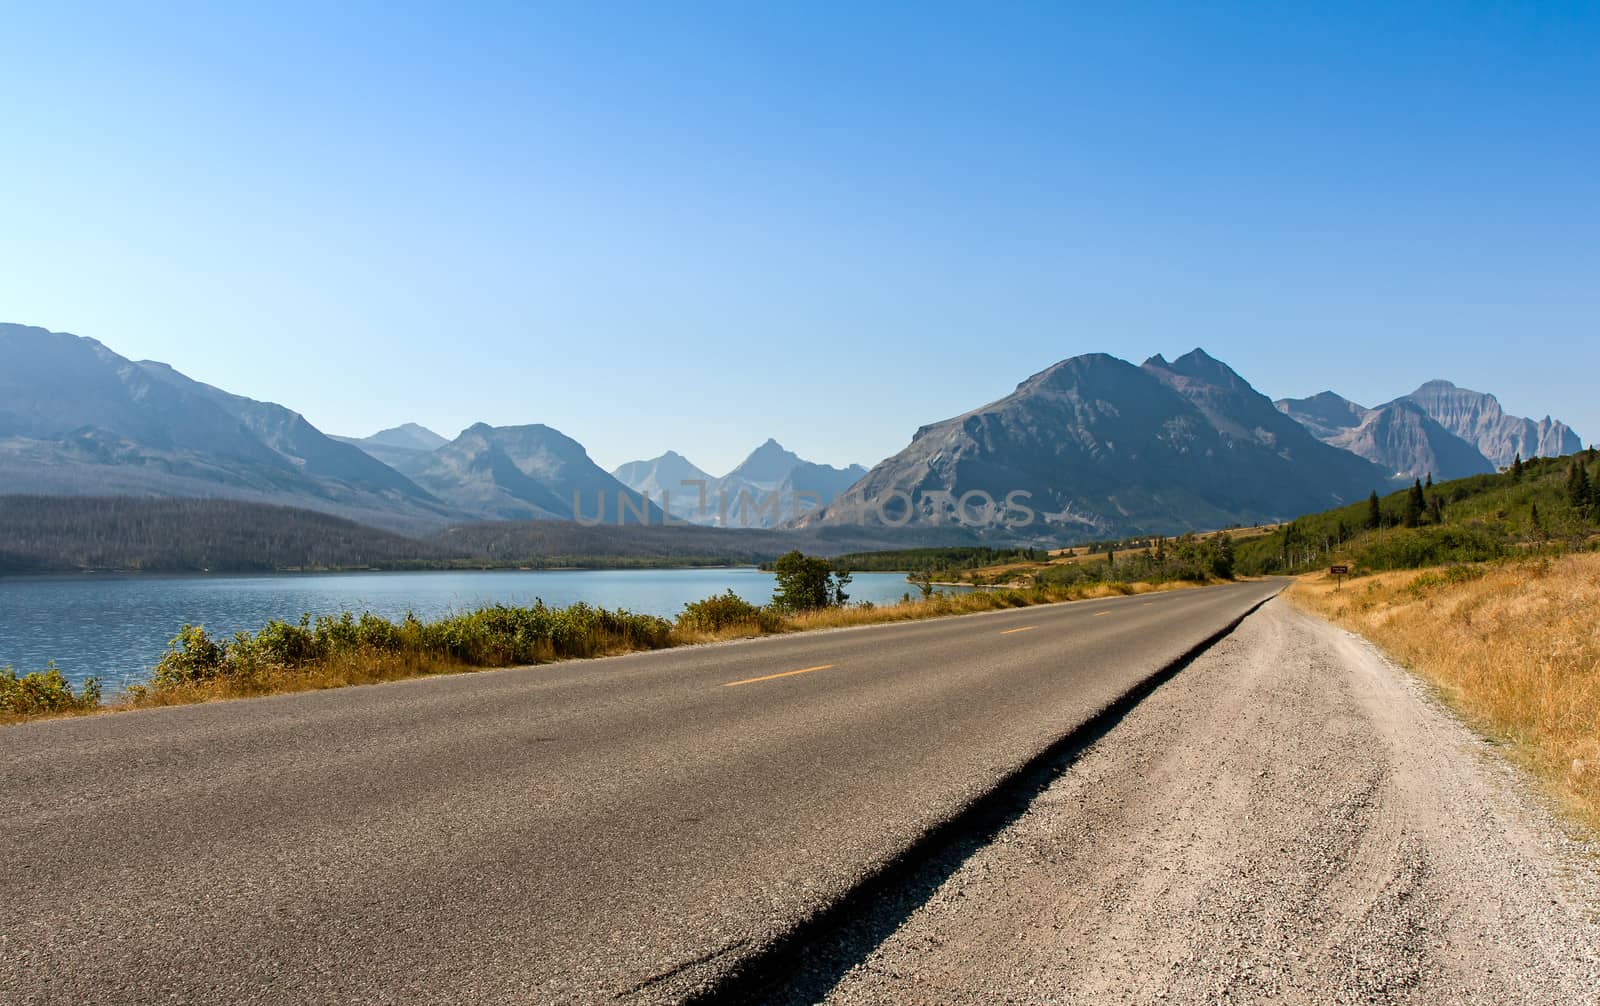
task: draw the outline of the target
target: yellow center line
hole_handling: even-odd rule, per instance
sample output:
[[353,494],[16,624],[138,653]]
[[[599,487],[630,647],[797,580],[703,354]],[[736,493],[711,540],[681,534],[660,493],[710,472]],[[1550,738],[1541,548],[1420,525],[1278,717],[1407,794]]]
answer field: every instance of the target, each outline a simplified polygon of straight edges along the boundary
[[1036,626],[1030,625],[1000,631],[1000,634],[1009,634],[1030,631],[1036,628]]
[[827,664],[756,677],[725,683],[723,687],[730,687],[760,682],[833,668],[835,664]]
[[1094,613],[1094,617],[1098,617],[1103,615],[1107,615],[1113,613],[1110,609],[1099,611]]

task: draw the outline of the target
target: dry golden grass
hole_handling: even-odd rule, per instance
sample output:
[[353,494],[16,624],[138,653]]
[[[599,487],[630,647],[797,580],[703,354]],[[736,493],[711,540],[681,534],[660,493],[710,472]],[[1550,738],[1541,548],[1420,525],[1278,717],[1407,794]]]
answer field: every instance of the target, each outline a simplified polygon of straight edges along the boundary
[[266,668],[246,677],[230,677],[151,690],[136,697],[118,697],[104,711],[116,712],[128,709],[181,705],[373,684],[419,677],[469,672],[486,669],[443,657],[401,652],[362,651],[355,653],[341,653],[305,666]]
[[1589,553],[1485,565],[1379,574],[1349,581],[1338,591],[1325,573],[1302,577],[1287,594],[1298,605],[1362,634],[1437,687],[1444,698],[1482,732],[1506,744],[1516,760],[1530,769],[1571,812],[1590,827],[1600,828],[1600,592],[1600,555]]
[[730,626],[715,632],[673,629],[672,638],[675,645],[697,644],[766,635],[910,621],[1069,601],[1158,592],[1202,586],[1192,582],[1172,582],[1157,584],[1112,582],[1067,587],[979,589],[954,593],[939,593],[926,600],[918,599],[890,605],[835,608],[779,616],[777,622],[763,627],[751,622]]

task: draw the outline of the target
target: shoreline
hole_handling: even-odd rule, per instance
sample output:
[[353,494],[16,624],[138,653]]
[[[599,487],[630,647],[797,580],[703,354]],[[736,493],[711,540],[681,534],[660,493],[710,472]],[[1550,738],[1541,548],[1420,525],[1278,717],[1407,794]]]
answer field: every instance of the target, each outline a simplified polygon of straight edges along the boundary
[[[1196,583],[1169,581],[1160,584],[1110,582],[1064,587],[937,592],[929,598],[782,613],[752,605],[714,625],[703,626],[681,615],[674,620],[582,605],[544,609],[542,615],[529,608],[482,608],[410,626],[373,616],[375,644],[350,625],[355,616],[345,611],[345,629],[338,628],[339,616],[327,616],[308,627],[277,621],[236,639],[210,638],[201,628],[179,649],[173,649],[143,682],[135,682],[106,702],[78,697],[63,678],[47,683],[44,671],[18,676],[39,679],[35,688],[20,687],[14,679],[11,691],[35,703],[31,708],[9,708],[0,689],[0,728],[51,719],[102,715],[166,706],[226,701],[584,659],[742,639],[966,615],[988,611],[1202,587]],[[584,608],[575,633],[551,625]],[[464,652],[458,630],[473,635]],[[30,692],[52,692],[50,699],[31,699]],[[531,632],[521,623],[533,618],[539,626]],[[228,650],[242,654],[236,668]],[[284,653],[313,655],[280,657]]]

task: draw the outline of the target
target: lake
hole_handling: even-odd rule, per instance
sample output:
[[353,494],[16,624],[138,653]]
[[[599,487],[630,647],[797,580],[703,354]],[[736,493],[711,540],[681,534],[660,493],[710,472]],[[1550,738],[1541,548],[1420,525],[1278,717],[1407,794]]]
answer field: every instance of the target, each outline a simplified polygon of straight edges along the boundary
[[[494,603],[531,604],[536,598],[556,607],[576,602],[672,617],[687,603],[730,589],[752,603],[770,602],[774,576],[751,568],[707,569],[540,571],[466,571],[187,576],[89,574],[0,578],[0,667],[13,666],[19,674],[40,669],[51,659],[75,685],[90,675],[99,676],[108,694],[144,677],[165,651],[167,642],[186,623],[202,625],[216,637],[257,630],[271,618],[297,620],[302,615],[369,611],[396,620],[410,611],[423,619]],[[848,590],[851,601],[893,602],[913,589],[901,573],[856,573]]]

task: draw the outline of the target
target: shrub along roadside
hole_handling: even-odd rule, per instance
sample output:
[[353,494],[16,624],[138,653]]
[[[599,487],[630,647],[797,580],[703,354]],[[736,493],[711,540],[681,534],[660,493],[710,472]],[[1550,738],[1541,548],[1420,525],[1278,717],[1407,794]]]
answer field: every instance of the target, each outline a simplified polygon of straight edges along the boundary
[[199,702],[366,684],[423,676],[541,663],[772,634],[921,619],[1097,597],[1126,595],[1186,585],[1100,582],[1086,585],[1054,585],[945,594],[878,607],[867,603],[786,613],[750,604],[731,592],[688,604],[674,622],[653,616],[576,604],[567,608],[493,606],[428,622],[411,617],[395,622],[372,614],[304,617],[297,622],[271,621],[259,631],[217,640],[199,626],[184,626],[146,682],[134,686],[105,706],[93,681],[77,696],[55,668],[18,679],[8,670],[0,674],[0,724],[55,716]]
[[54,664],[50,662],[44,671],[28,673],[19,677],[11,667],[0,668],[0,723],[10,719],[92,711],[101,705],[101,690],[98,679],[88,678],[79,692],[75,692]]

